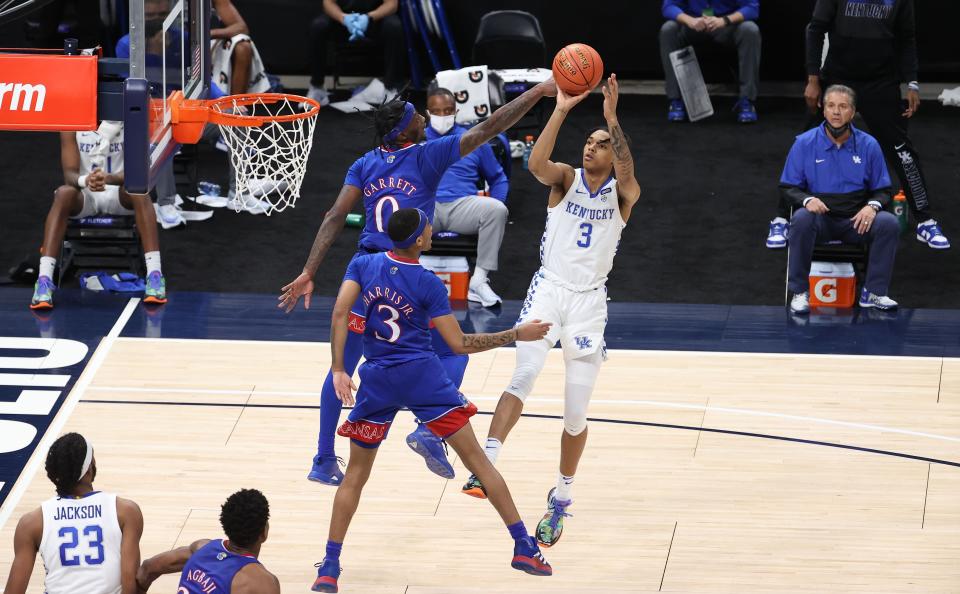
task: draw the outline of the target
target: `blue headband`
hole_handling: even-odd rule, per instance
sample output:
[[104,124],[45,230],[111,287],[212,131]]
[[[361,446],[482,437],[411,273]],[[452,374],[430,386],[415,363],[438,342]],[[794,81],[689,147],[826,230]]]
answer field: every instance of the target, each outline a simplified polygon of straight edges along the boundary
[[398,136],[405,131],[410,124],[416,112],[414,106],[408,102],[404,102],[404,113],[402,117],[395,127],[383,136],[383,142],[388,145],[393,144]]
[[401,241],[394,241],[393,243],[396,248],[404,249],[413,245],[423,232],[428,220],[427,216],[421,209],[415,209],[419,215],[419,222],[417,227],[414,232],[405,239]]

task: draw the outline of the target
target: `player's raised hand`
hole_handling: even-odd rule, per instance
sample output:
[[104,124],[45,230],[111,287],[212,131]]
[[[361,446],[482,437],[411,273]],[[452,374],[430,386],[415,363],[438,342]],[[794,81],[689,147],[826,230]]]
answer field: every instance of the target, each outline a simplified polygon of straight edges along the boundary
[[520,324],[517,328],[517,341],[535,341],[544,338],[552,325],[550,322],[543,322],[538,319],[526,323]]
[[353,393],[358,389],[353,382],[351,376],[344,371],[333,371],[333,384],[337,397],[342,401],[344,405],[352,406],[355,401]]
[[617,119],[617,107],[619,95],[619,85],[615,73],[612,73],[608,79],[607,84],[603,85],[601,89],[604,97],[603,108],[604,118],[609,121]]
[[290,313],[295,307],[301,296],[304,296],[304,309],[309,309],[314,288],[314,283],[312,279],[308,274],[304,272],[299,275],[296,279],[282,288],[282,294],[278,299],[280,302],[278,308],[284,309],[285,313]]
[[570,95],[558,87],[557,86],[556,109],[565,112],[567,112],[583,100],[589,95],[590,91],[586,91],[578,95]]

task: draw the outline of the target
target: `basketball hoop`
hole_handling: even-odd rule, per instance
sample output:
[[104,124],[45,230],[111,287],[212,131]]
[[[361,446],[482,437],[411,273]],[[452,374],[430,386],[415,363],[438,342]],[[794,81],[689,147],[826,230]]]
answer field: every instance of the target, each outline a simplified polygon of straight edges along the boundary
[[228,146],[236,183],[236,195],[233,205],[238,212],[245,208],[269,203],[270,207],[265,209],[267,215],[294,207],[300,191],[313,141],[316,119],[320,106],[316,101],[305,97],[282,93],[262,93],[225,96],[215,100],[188,100],[175,94],[171,99],[171,119],[174,141],[185,144],[193,144],[200,140],[205,125],[209,122],[218,126],[224,141]]

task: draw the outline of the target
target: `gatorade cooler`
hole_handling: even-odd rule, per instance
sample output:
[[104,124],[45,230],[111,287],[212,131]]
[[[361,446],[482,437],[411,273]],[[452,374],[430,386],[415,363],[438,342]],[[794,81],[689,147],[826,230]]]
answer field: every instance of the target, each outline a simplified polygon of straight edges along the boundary
[[431,256],[421,255],[420,264],[425,268],[434,272],[443,282],[447,289],[449,300],[466,300],[468,291],[469,275],[469,266],[466,257],[446,256]]
[[809,302],[812,307],[822,307],[849,308],[853,306],[856,298],[856,281],[854,268],[851,263],[843,262],[834,263],[813,261],[809,277]]

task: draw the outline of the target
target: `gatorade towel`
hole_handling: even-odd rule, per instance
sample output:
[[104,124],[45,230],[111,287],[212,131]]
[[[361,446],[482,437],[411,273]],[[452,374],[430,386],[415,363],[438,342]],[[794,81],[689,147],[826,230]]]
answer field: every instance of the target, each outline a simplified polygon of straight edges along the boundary
[[106,272],[99,271],[90,273],[81,273],[80,278],[81,286],[85,289],[95,291],[105,291],[111,293],[130,293],[143,292],[145,289],[145,281],[135,274],[127,272],[123,272],[111,275]]

